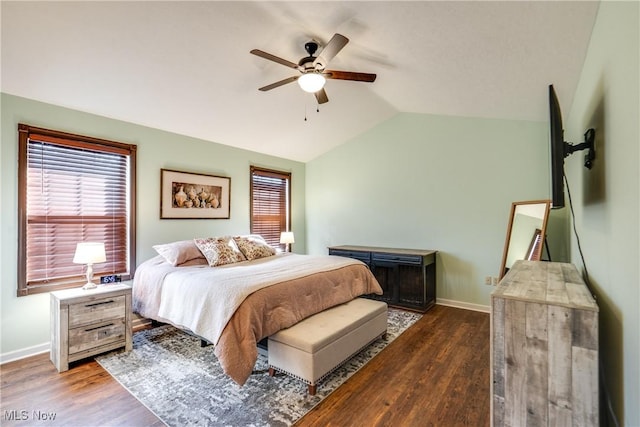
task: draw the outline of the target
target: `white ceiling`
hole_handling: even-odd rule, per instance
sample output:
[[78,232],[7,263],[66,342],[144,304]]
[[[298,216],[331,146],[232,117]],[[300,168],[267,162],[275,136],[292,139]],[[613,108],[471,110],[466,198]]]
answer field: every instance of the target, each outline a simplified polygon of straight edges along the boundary
[[[482,2],[381,1],[369,2],[180,2],[11,2],[1,1],[2,26],[1,88],[3,92],[237,147],[306,162],[401,112],[538,121],[547,121],[547,85],[553,82],[564,112],[570,108],[597,11],[598,2],[530,2],[526,1]],[[301,91],[295,83],[262,93],[257,88],[293,75],[298,72],[248,53],[255,47],[295,63],[306,54],[303,44],[313,38],[325,44],[336,31],[351,39],[350,43],[330,62],[330,69],[375,73],[379,76],[374,83],[329,80],[325,86],[330,101],[317,112],[314,96]]]

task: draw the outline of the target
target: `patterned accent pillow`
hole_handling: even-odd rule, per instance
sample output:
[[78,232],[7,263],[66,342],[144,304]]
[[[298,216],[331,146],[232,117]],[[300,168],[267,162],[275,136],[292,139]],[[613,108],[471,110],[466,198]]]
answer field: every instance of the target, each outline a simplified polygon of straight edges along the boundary
[[207,260],[209,265],[213,267],[243,261],[246,259],[236,244],[233,238],[226,236],[228,237],[199,238],[193,239],[196,245],[204,255]]
[[275,255],[276,251],[273,247],[269,246],[261,236],[255,235],[250,235],[246,236],[236,236],[233,238],[237,244],[237,245],[248,261],[251,260]]
[[[204,262],[206,261],[204,255],[196,245],[193,240],[186,240],[184,241],[179,241],[163,244],[153,246],[153,249],[165,259],[170,265],[177,266],[195,260],[200,259]],[[194,261],[193,263],[198,263]]]

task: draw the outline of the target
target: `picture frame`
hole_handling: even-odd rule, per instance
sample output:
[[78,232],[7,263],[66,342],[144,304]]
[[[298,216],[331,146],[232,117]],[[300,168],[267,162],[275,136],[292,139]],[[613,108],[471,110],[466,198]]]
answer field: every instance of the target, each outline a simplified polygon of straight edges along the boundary
[[230,192],[231,178],[214,175],[179,171],[167,169],[161,169],[161,182],[160,213],[160,219],[230,219]]

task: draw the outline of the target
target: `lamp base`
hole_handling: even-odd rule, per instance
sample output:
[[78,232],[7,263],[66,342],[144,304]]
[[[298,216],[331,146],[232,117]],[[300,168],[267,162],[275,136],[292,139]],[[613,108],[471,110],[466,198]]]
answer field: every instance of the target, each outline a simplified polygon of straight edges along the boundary
[[97,288],[97,285],[95,283],[91,282],[87,282],[82,288],[84,290],[88,290]]

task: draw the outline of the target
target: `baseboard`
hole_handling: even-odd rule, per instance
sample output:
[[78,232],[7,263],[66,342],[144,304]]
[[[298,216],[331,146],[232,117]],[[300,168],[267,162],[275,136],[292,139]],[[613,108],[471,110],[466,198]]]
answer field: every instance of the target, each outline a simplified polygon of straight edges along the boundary
[[[50,350],[50,342],[46,342],[38,345],[0,354],[0,365],[6,363],[49,352]],[[137,332],[138,330],[145,329],[151,326],[151,320],[134,314],[134,317],[132,321],[132,328],[133,332]]]
[[45,343],[17,350],[1,354],[0,355],[0,364],[4,364],[10,362],[45,353],[50,352],[50,342]]
[[475,304],[452,300],[437,298],[436,301],[437,304],[447,306],[464,309],[481,312],[490,313],[490,306]]

